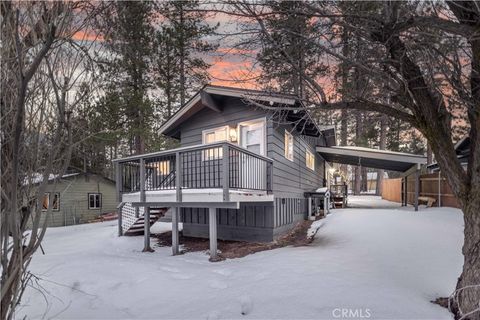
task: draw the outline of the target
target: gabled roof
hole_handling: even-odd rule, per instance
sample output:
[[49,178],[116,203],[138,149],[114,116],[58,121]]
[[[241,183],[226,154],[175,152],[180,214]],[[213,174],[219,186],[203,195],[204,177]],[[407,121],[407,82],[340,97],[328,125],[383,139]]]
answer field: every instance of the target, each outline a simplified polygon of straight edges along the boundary
[[302,125],[296,127],[301,128],[303,134],[318,136],[323,132],[315,123],[299,98],[294,95],[276,93],[256,90],[210,85],[206,85],[198,92],[169,119],[163,123],[159,130],[159,133],[178,138],[176,131],[179,125],[204,108],[209,108],[218,112],[221,110],[213,97],[231,97],[260,102],[267,102],[271,106],[288,106],[287,116],[292,122],[299,121],[303,121]]

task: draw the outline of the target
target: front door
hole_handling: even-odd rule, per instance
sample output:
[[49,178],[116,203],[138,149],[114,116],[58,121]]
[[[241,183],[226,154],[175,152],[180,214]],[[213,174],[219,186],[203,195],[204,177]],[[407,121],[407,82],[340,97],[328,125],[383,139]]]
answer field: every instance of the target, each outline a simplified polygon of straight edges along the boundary
[[[239,159],[240,167],[240,181],[242,189],[257,189],[266,190],[266,162],[253,156],[246,154],[241,154]],[[247,122],[239,124],[240,138],[240,146],[258,155],[265,155],[265,128],[265,120],[257,120],[255,121]]]

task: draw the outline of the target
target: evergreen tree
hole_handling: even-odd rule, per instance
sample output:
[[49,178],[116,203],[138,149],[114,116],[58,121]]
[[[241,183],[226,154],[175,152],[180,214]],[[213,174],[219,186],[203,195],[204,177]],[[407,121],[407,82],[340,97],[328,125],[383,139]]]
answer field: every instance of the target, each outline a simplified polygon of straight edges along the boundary
[[213,35],[218,25],[212,27],[205,22],[207,15],[204,11],[199,10],[199,1],[167,1],[159,3],[157,9],[161,17],[161,24],[155,35],[154,79],[157,87],[162,91],[164,98],[159,102],[163,108],[165,117],[170,117],[174,110],[184,104],[188,97],[209,81],[209,76],[207,71],[210,66],[202,57],[202,55],[216,50],[217,46],[210,41],[206,41],[206,37]]
[[[266,27],[270,30],[271,39],[261,39],[261,49],[257,56],[259,62],[262,69],[262,76],[260,81],[264,88],[287,93],[293,93],[304,99],[308,99],[308,86],[300,70],[315,78],[324,73],[326,69],[325,65],[320,61],[315,59],[314,48],[307,45],[308,41],[307,38],[316,32],[316,23],[306,16],[301,14],[304,3],[297,1],[281,1],[268,1],[266,4],[273,13],[266,18],[265,23]],[[283,51],[288,55],[288,59],[297,67],[283,63],[284,59],[279,58]],[[280,46],[283,50],[278,50]]]
[[141,153],[145,151],[146,141],[151,135],[151,124],[153,120],[153,107],[148,95],[148,90],[151,86],[149,74],[150,57],[152,53],[152,36],[153,32],[152,21],[152,6],[150,2],[144,1],[119,1],[114,3],[113,10],[105,18],[105,33],[104,37],[106,46],[110,54],[106,62],[108,74],[108,90],[110,95],[118,95],[118,107],[125,118],[123,119],[125,135],[131,152]]

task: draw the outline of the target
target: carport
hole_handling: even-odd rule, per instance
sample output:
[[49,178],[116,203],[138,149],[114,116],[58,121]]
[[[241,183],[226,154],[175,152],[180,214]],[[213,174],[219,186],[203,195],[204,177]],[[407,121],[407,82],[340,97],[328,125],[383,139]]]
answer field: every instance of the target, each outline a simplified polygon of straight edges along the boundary
[[[333,146],[329,147],[316,147],[316,150],[326,161],[340,164],[353,165],[399,172],[403,173],[405,184],[403,182],[404,194],[407,195],[407,188],[406,177],[411,174],[415,174],[415,198],[414,202],[416,212],[418,209],[419,185],[420,181],[420,170],[422,165],[426,164],[427,160],[425,156],[398,152],[360,147],[346,146]],[[407,205],[406,195],[402,202],[403,205]]]

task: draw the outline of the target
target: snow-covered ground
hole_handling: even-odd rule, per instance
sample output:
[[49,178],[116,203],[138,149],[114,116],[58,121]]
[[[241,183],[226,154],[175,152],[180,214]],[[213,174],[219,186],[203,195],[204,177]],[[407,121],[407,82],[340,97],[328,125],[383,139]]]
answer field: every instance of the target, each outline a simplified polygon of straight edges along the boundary
[[392,202],[387,200],[385,200],[378,196],[370,195],[362,195],[358,196],[352,195],[348,195],[348,207],[357,208],[401,208],[401,203]]
[[155,246],[155,253],[141,253],[143,237],[116,237],[116,222],[110,222],[49,229],[43,245],[47,255],[36,254],[31,266],[32,272],[41,278],[34,288],[42,287],[43,292],[29,287],[17,315],[19,319],[26,315],[30,318],[95,319],[227,319],[235,318],[258,319],[341,319],[341,309],[347,309],[358,318],[385,319],[452,319],[448,311],[429,302],[439,296],[447,296],[453,291],[456,279],[461,270],[462,216],[459,210],[447,208],[429,208],[414,212],[412,208],[384,209],[360,209],[337,209],[324,220],[316,225],[320,227],[312,244],[306,247],[291,247],[261,252],[239,259],[210,263],[205,253],[189,253],[173,257],[169,248]]

